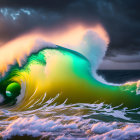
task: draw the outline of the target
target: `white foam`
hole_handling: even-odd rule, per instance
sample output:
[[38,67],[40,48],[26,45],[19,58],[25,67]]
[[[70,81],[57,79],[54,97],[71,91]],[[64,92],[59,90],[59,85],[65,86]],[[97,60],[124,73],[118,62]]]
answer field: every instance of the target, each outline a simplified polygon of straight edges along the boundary
[[94,78],[101,82],[105,84],[118,86],[119,85],[121,84],[116,84],[107,82],[103,77],[98,75],[96,71],[101,63],[108,47],[108,44],[95,32],[91,30],[88,30],[81,41],[78,47],[69,47],[70,49],[74,49],[74,50],[79,52],[85,56],[89,61],[91,65],[92,73]]
[[83,38],[83,40],[81,42],[79,47],[78,48],[79,50],[78,51],[88,58],[88,59],[90,62],[92,66],[92,70],[95,71],[96,71],[96,70],[101,62],[104,56],[108,46],[107,47],[107,43],[95,32],[91,30],[88,30]]
[[112,129],[117,128],[117,123],[116,122],[109,124],[108,122],[108,124],[104,122],[101,122],[94,124],[91,129],[91,131],[97,134],[100,134],[105,133],[112,130]]
[[[115,140],[130,139],[139,137],[140,139],[140,125],[138,122],[137,124],[133,123],[113,122],[108,123],[104,122],[100,122],[94,123],[92,125],[86,120],[76,119],[76,117],[73,118],[74,120],[72,121],[72,117],[66,119],[62,119],[50,120],[46,118],[42,119],[34,115],[35,116],[29,117],[21,117],[13,121],[10,122],[12,123],[8,125],[5,130],[0,133],[3,139],[8,139],[12,137],[17,135],[20,136],[29,135],[27,136],[37,137],[42,136],[44,137],[50,135],[50,136],[54,135],[57,140],[71,139],[86,140],[84,139],[97,140]],[[64,121],[68,121],[67,120],[71,121],[71,122],[64,123]]]
[[121,86],[123,84],[117,84],[109,82],[106,81],[103,77],[104,76],[98,75],[96,71],[93,71],[93,77],[97,80],[105,84],[115,86]]
[[117,140],[132,139],[137,139],[138,136],[140,139],[140,126],[139,126],[140,124],[128,124],[119,128],[119,124],[117,129],[115,126],[115,128],[110,125],[109,127],[107,122],[106,124],[103,124],[106,126],[103,126],[103,130],[102,132],[102,128],[101,130],[102,126],[100,127],[97,127],[95,133],[101,133],[103,132],[103,134],[98,135],[100,134],[91,137],[90,140]]
[[21,136],[26,135],[30,135],[34,137],[37,137],[44,134],[41,133],[45,132],[49,132],[61,130],[69,128],[70,129],[77,129],[77,125],[74,123],[65,124],[63,125],[60,121],[59,119],[55,121],[53,120],[44,119],[40,119],[36,116],[34,116],[32,117],[23,118],[21,117],[19,118],[14,121],[7,127],[5,131],[1,132],[0,135],[5,139],[11,138],[11,136],[15,136],[17,135]]
[[[0,48],[0,62],[1,64],[0,69],[0,73],[1,73],[3,77],[7,71],[8,72],[10,68],[10,65],[14,65],[17,62],[21,68],[23,62],[24,64],[27,58],[30,54],[35,53],[42,49],[47,48],[57,48],[57,46],[52,43],[44,41],[43,39],[37,37],[30,34],[27,35],[24,35],[20,37],[16,38],[16,39],[9,42],[8,42]],[[3,54],[8,53],[8,58],[7,55],[5,55]]]

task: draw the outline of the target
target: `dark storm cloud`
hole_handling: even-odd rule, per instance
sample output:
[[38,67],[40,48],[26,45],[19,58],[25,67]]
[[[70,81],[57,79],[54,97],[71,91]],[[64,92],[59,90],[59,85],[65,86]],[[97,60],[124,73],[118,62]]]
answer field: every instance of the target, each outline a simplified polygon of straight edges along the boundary
[[17,9],[9,8],[1,8],[0,11],[0,40],[7,41],[14,38],[15,37],[21,34],[31,30],[37,27],[49,27],[49,23],[50,25],[54,24],[51,22],[55,22],[54,23],[60,18],[59,15],[51,13],[45,14],[43,13],[39,10],[30,9],[26,8]]
[[51,10],[59,10],[60,12],[60,9],[64,9],[64,7],[66,7],[70,4],[76,2],[76,0],[0,0],[1,4],[1,7],[8,7],[21,8],[25,7],[36,8],[47,8]]
[[[5,15],[1,12],[0,19],[0,39],[5,40],[11,39],[16,36],[22,33],[32,29],[36,27],[44,27],[49,29],[57,27],[63,27],[66,23],[71,22],[83,21],[85,24],[94,24],[99,23],[103,24],[109,34],[111,41],[109,45],[110,46],[107,52],[107,56],[114,56],[119,53],[122,54],[134,54],[139,53],[140,49],[140,10],[140,1],[138,0],[81,0],[0,0],[0,4],[1,8],[10,8],[9,14]],[[10,13],[15,13],[19,13],[15,20]],[[27,10],[26,13],[24,10]],[[30,11],[30,14],[27,12]]]

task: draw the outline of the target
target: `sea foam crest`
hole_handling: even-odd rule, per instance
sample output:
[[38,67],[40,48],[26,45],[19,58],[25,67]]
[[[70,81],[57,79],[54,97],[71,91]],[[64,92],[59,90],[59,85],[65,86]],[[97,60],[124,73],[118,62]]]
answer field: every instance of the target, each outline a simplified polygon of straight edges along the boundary
[[45,119],[41,119],[35,115],[31,117],[21,117],[17,119],[10,124],[9,124],[5,130],[0,133],[3,139],[8,139],[13,137],[14,136],[23,136],[25,135],[35,137],[48,137],[48,136],[58,140],[67,139],[88,139],[93,140],[112,139],[116,140],[126,139],[130,139],[134,138],[139,139],[140,137],[140,125],[138,122],[137,124],[133,123],[113,122],[108,123],[106,122],[95,122],[91,124],[90,125],[89,121],[81,120],[80,117],[75,117],[75,119],[70,123],[64,123],[63,121],[67,121],[73,118],[68,118],[65,120],[64,119],[50,120],[46,118]]

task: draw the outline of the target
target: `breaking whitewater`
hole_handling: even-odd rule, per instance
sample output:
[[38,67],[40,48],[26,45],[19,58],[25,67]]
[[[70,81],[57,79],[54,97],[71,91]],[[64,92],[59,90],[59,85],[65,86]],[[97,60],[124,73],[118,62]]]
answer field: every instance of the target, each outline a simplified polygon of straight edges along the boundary
[[[15,44],[15,42],[20,42],[21,38],[12,42],[8,45],[1,48],[0,53],[2,54],[5,52],[9,51],[9,46],[11,46],[11,50],[16,50],[9,53],[9,58],[1,57],[4,59],[0,59],[1,65],[0,69],[1,73],[1,79],[6,81],[3,85],[8,82],[6,78],[12,70],[14,73],[12,66],[16,67],[16,73],[19,67],[19,72],[23,74],[23,75],[18,74],[22,77],[20,82],[21,86],[20,94],[15,98],[17,99],[12,100],[12,104],[4,105],[2,103],[0,110],[0,135],[2,139],[39,139],[43,140],[45,139],[54,140],[52,139],[63,140],[67,139],[74,140],[84,140],[88,139],[93,140],[121,140],[140,139],[140,111],[139,107],[131,108],[126,107],[122,103],[116,106],[111,104],[107,104],[98,100],[88,103],[79,103],[80,99],[75,101],[74,98],[71,103],[67,103],[68,99],[61,100],[61,92],[52,97],[48,98],[48,91],[40,95],[41,91],[37,91],[40,89],[44,89],[41,84],[39,88],[31,77],[37,76],[34,72],[34,67],[30,70],[33,70],[32,75],[28,74],[28,67],[31,66],[37,65],[36,70],[43,71],[42,69],[46,62],[44,62],[44,56],[38,52],[49,47],[50,53],[46,56],[49,58],[54,54],[56,59],[47,59],[47,61],[54,62],[60,58],[68,56],[68,61],[75,62],[70,60],[79,60],[78,62],[76,61],[76,67],[82,64],[90,66],[93,68],[91,72],[93,77],[98,81],[104,84],[112,86],[121,86],[121,84],[117,84],[109,83],[100,76],[100,78],[96,73],[99,64],[103,58],[105,54],[107,48],[107,44],[95,33],[89,30],[80,44],[81,47],[71,50],[75,50],[74,51],[62,49],[58,50],[63,54],[58,57],[57,51],[52,53],[50,49],[58,49],[59,46],[43,41],[34,41],[30,44],[26,39],[26,43],[22,50],[18,50],[19,44]],[[0,103],[11,100],[6,95],[0,94]],[[138,94],[139,86],[139,81],[135,86]],[[38,88],[32,90],[32,86],[27,86],[31,84]],[[63,68],[67,66],[67,63],[64,62]],[[64,84],[59,83],[61,88],[65,88],[61,85],[65,85]],[[35,59],[34,54],[38,54]],[[128,84],[131,88],[132,83]],[[48,75],[50,71],[48,69],[47,73]],[[39,80],[42,82],[42,76]],[[75,95],[68,96],[69,98],[74,96]],[[25,37],[21,39],[25,41]],[[73,62],[69,64],[73,66]],[[26,66],[27,62],[30,64]],[[30,57],[29,61],[26,60]],[[82,74],[78,73],[81,77]],[[19,80],[17,77],[14,79]],[[56,74],[58,71],[56,68]],[[24,80],[22,79],[24,74]],[[52,80],[52,76],[51,78],[48,80]],[[59,103],[56,101],[62,101]],[[72,48],[68,46],[67,48]],[[74,68],[74,72],[76,71]],[[36,73],[39,71],[35,71]],[[67,85],[68,87],[71,85]]]

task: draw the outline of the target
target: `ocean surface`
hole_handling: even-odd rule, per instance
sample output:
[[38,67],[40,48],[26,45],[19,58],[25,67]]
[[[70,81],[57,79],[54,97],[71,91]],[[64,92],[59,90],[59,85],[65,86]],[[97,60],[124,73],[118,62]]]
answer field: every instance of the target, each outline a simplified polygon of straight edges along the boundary
[[[52,100],[46,102],[41,108],[31,110],[21,111],[17,112],[11,111],[1,108],[0,111],[0,134],[2,139],[10,139],[17,140],[15,139],[23,140],[27,139],[28,140],[32,139],[51,140],[55,139],[60,140],[70,139],[71,140],[84,140],[88,139],[93,140],[124,140],[122,139],[128,140],[132,139],[133,140],[140,139],[140,113],[139,108],[133,109],[129,109],[125,107],[123,109],[120,104],[120,106],[112,107],[111,105],[107,105],[103,103],[95,103],[91,104],[85,103],[80,103],[65,105],[65,103],[58,105],[51,105]],[[117,84],[124,83],[128,81],[137,81],[140,77],[140,70],[99,70],[96,72],[106,80],[106,81]]]
[[121,84],[126,82],[133,81],[138,81],[140,78],[140,70],[97,70],[97,74],[102,76],[105,80],[112,83],[116,83],[120,84],[121,82]]
[[[50,45],[43,48],[32,53],[25,59],[25,52],[22,52],[24,59],[21,60],[17,59],[17,63],[12,60],[13,54],[9,61],[2,59],[3,63],[0,69],[1,74],[0,83],[0,138],[5,140],[9,139],[18,140],[28,140],[32,139],[37,140],[68,140],[66,139],[75,140],[128,140],[132,139],[133,140],[140,139],[140,81],[139,83],[140,75],[140,71],[136,70],[130,71],[126,70],[120,71],[116,70],[110,71],[112,70],[107,71],[99,70],[96,72],[97,59],[91,59],[95,61],[90,62],[89,59],[76,51],[67,49],[60,46],[54,46]],[[6,62],[8,67],[5,66]],[[94,52],[98,52],[98,49]]]

